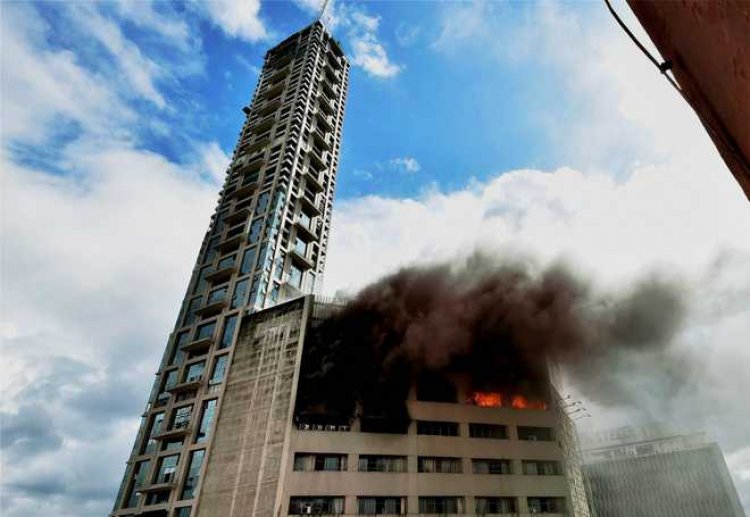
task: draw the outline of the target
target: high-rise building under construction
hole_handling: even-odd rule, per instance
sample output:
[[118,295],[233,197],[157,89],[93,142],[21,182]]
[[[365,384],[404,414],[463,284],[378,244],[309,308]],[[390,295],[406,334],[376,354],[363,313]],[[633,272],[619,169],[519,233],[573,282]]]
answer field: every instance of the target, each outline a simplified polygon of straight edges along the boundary
[[[419,377],[395,390],[406,413],[397,419],[367,408],[380,402],[367,401],[349,413],[326,411],[326,404],[317,404],[310,379],[318,378],[317,369],[324,370],[318,327],[341,308],[310,295],[323,272],[349,69],[344,52],[318,21],[269,51],[215,214],[203,245],[180,315],[161,364],[112,515],[180,517],[196,516],[379,515],[385,514],[534,515],[589,517],[573,427],[550,381],[542,399],[491,391],[477,391],[458,369],[447,376]],[[347,392],[346,382],[328,377],[328,390]]]

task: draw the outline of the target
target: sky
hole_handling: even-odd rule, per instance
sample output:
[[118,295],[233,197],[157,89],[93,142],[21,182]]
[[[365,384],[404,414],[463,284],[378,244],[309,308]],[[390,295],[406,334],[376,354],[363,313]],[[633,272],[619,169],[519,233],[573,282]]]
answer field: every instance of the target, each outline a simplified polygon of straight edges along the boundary
[[[661,274],[680,283],[689,313],[672,349],[689,363],[694,382],[665,394],[654,384],[634,382],[632,407],[605,407],[585,400],[593,417],[579,422],[583,431],[660,419],[707,432],[720,443],[745,508],[750,513],[750,346],[750,207],[694,115],[616,26],[600,2],[332,2],[328,20],[353,63],[324,292],[349,293],[401,265],[460,257],[480,247],[500,257],[511,254],[542,265],[564,261],[601,290],[623,290],[646,275]],[[34,515],[99,516],[110,510],[158,362],[171,329],[243,119],[242,108],[252,96],[265,50],[315,19],[317,0],[279,1],[113,1],[27,2],[7,1],[0,3],[0,155],[2,175],[2,289],[0,331],[2,338],[2,512],[9,517]],[[615,4],[633,29],[639,29],[625,3]]]

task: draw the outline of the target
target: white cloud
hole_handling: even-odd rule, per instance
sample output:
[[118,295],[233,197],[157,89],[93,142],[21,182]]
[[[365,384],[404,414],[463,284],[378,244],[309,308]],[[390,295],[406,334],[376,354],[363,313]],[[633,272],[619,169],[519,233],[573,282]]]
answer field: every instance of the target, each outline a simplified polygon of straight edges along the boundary
[[407,173],[414,173],[418,172],[421,168],[420,164],[415,158],[411,157],[397,157],[389,160],[389,165],[399,171]]
[[121,18],[140,27],[150,30],[162,36],[164,41],[183,51],[188,51],[196,41],[187,23],[183,20],[165,13],[166,3],[151,0],[119,0],[113,4]]
[[256,42],[268,38],[269,34],[268,30],[260,17],[261,0],[209,0],[207,1],[198,1],[197,5],[206,13],[211,21],[228,35],[251,42]]
[[[357,5],[331,0],[327,6],[325,15],[323,19],[327,26],[336,31],[343,32],[350,48],[352,65],[361,68],[371,76],[384,79],[395,77],[403,70],[403,66],[394,63],[389,56],[385,46],[378,36],[381,18],[375,15],[371,15]],[[309,13],[319,14],[322,4],[321,0],[294,0],[296,4],[302,9]]]

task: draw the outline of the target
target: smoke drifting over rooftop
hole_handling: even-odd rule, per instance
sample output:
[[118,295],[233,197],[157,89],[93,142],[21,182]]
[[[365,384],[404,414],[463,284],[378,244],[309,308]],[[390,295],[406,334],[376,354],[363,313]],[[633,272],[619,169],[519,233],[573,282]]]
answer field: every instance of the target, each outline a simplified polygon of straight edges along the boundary
[[[665,354],[685,315],[679,286],[654,276],[641,280],[625,293],[595,293],[589,283],[561,265],[542,270],[522,262],[504,261],[488,255],[476,254],[459,263],[406,267],[362,289],[343,309],[320,324],[309,338],[297,408],[304,413],[355,414],[408,418],[403,402],[414,379],[439,380],[442,375],[468,374],[473,390],[546,398],[548,360],[557,363],[578,388],[600,403],[622,403],[628,395],[612,371],[634,359]],[[679,382],[679,372],[672,371],[670,382]]]

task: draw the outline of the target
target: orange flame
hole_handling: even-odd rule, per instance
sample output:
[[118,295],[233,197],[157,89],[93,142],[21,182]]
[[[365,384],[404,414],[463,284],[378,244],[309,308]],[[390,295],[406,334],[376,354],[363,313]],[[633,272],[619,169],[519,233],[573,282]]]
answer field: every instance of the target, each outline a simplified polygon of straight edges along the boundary
[[512,399],[511,406],[515,409],[547,409],[547,404],[542,401],[532,401],[528,400],[525,396],[521,395],[515,395]]
[[502,407],[502,396],[500,393],[492,392],[473,392],[470,397],[470,401],[475,405],[481,407],[493,407],[497,408]]

